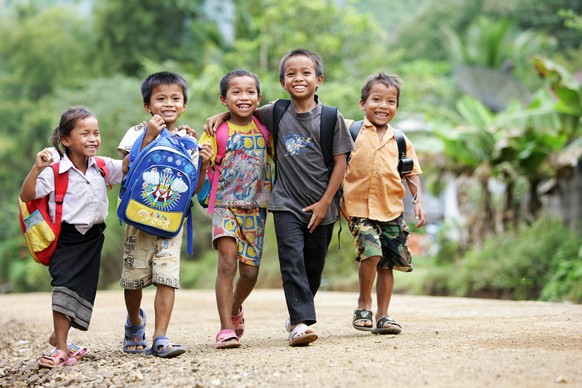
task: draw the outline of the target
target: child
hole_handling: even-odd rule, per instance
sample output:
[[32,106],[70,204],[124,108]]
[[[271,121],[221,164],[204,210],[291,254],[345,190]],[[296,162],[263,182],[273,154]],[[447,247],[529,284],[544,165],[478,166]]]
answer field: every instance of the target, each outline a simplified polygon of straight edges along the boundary
[[[263,247],[266,217],[266,210],[271,190],[271,173],[268,158],[268,144],[257,124],[253,119],[253,113],[261,101],[259,78],[254,74],[245,70],[236,70],[225,75],[220,82],[220,101],[229,109],[228,136],[225,153],[222,159],[218,186],[216,203],[213,214],[213,244],[218,250],[218,265],[215,289],[221,329],[217,335],[215,345],[217,349],[239,347],[244,330],[244,318],[242,305],[253,289],[257,280]],[[215,156],[217,150],[216,139],[204,133],[201,142],[208,138],[214,141],[213,148]],[[233,281],[237,271],[237,262],[240,275],[233,293]]]
[[[185,352],[185,347],[173,344],[166,335],[170,320],[175,298],[175,289],[179,288],[180,255],[182,240],[182,232],[173,238],[166,238],[148,234],[133,226],[126,225],[125,230],[123,265],[120,283],[124,291],[125,304],[128,314],[126,321],[123,350],[127,353],[150,353],[156,356],[166,358],[175,357]],[[153,116],[147,124],[143,123],[129,129],[118,146],[118,151],[124,157],[124,165],[128,163],[128,155],[137,138],[146,130],[141,147],[142,149],[154,140],[164,127],[177,136],[186,136],[193,131],[187,126],[176,127],[176,122],[185,110],[187,101],[187,85],[185,80],[177,74],[168,72],[159,72],[149,76],[143,81],[141,89],[145,110]],[[154,303],[155,319],[152,348],[148,351],[145,335],[146,315],[141,308],[142,290],[152,284],[157,287]],[[203,181],[211,155],[210,144],[205,144],[200,152],[203,161],[199,187]]]
[[[325,162],[320,143],[320,134],[322,106],[315,92],[324,80],[322,61],[316,53],[303,49],[296,49],[285,55],[280,64],[280,84],[289,94],[291,103],[280,120],[278,138],[275,150],[277,157],[277,174],[268,207],[269,211],[273,213],[275,230],[277,238],[280,268],[289,316],[285,326],[289,334],[288,339],[290,346],[304,346],[316,340],[318,336],[310,326],[316,323],[314,297],[319,288],[328,248],[333,232],[334,224],[338,217],[338,209],[333,199],[342,181],[346,165],[346,154],[352,150],[353,143],[342,116],[338,113],[333,135],[333,155],[334,165],[331,174]],[[274,103],[257,109],[257,115],[272,130]],[[207,128],[211,128],[214,121],[225,116],[216,116],[207,121]]]
[[[104,241],[105,220],[108,212],[108,200],[106,186],[110,183],[120,183],[122,179],[122,161],[104,158],[108,173],[109,183],[104,177],[94,158],[101,143],[98,121],[93,113],[83,106],[77,106],[69,109],[62,114],[59,125],[53,130],[52,142],[60,158],[59,173],[67,172],[69,182],[63,204],[61,232],[56,249],[50,261],[49,272],[52,278],[52,305],[54,330],[49,339],[49,343],[56,348],[38,359],[38,365],[50,368],[73,365],[90,351],[86,348],[67,343],[69,329],[73,327],[86,332],[90,324],[98,282],[101,254]],[[56,151],[47,148],[37,153],[35,164],[25,179],[20,192],[20,199],[25,202],[50,194],[49,207],[53,218],[55,209],[54,186],[54,174],[51,168],[45,168],[55,161]]]
[[[377,334],[399,334],[402,327],[387,313],[394,285],[393,268],[407,272],[412,271],[412,259],[406,243],[408,236],[408,229],[403,218],[404,205],[402,201],[405,191],[398,169],[398,149],[393,130],[389,123],[398,112],[401,82],[397,77],[381,73],[369,78],[361,90],[360,108],[365,112],[364,124],[355,141],[355,149],[351,154],[343,185],[342,211],[348,221],[348,226],[355,239],[355,246],[359,263],[359,280],[360,288],[357,308],[354,313],[352,325],[356,330],[371,331]],[[413,159],[414,164],[412,172],[405,176],[413,198],[415,218],[419,220],[416,226],[420,227],[425,224],[425,213],[423,209],[419,175],[421,170],[412,144],[405,137],[407,156]],[[376,323],[375,328],[371,311],[372,299],[371,293],[376,273],[378,277],[376,287],[377,300]]]

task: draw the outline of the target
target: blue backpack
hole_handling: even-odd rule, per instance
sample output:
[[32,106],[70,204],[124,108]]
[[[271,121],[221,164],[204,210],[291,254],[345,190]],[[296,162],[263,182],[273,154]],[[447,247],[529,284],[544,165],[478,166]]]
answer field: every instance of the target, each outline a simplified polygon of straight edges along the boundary
[[187,218],[188,246],[188,254],[193,254],[193,232],[191,208],[193,196],[198,183],[201,163],[201,158],[198,159],[198,166],[193,163],[189,150],[200,148],[195,139],[187,137],[174,137],[165,127],[157,138],[140,151],[145,132],[136,140],[129,154],[130,168],[128,173],[121,184],[117,214],[121,221],[133,226],[150,234],[169,238],[174,237],[179,233],[185,218]]

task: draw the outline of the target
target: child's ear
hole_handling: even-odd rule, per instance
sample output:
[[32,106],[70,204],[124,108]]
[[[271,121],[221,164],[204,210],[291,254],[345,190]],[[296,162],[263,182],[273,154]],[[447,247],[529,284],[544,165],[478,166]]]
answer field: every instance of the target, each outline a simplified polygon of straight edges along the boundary
[[322,75],[318,76],[317,77],[317,85],[318,87],[322,85],[320,84],[322,84],[324,80],[324,76]]
[[365,102],[364,100],[360,100],[359,105],[360,105],[360,109],[363,110],[365,110]]
[[226,106],[227,105],[226,100],[226,98],[224,96],[220,95],[220,100],[223,106]]
[[285,84],[283,79],[282,81],[280,78],[280,84],[284,91],[285,90],[286,90]]
[[148,103],[144,103],[144,108],[146,112],[151,113],[152,113],[150,104]]

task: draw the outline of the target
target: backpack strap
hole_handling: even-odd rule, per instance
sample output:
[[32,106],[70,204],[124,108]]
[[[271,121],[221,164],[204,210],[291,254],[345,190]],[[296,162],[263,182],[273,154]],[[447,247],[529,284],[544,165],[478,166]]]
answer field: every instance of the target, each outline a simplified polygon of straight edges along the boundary
[[325,162],[329,172],[331,174],[334,165],[333,154],[333,135],[337,120],[337,108],[325,105],[322,105],[320,129],[320,139],[321,147]]
[[54,223],[57,227],[59,232],[60,232],[62,216],[62,212],[64,197],[66,193],[68,186],[68,171],[63,173],[59,173],[60,162],[51,165],[54,174],[55,200],[55,221]]
[[98,168],[102,176],[105,180],[107,185],[108,185],[110,190],[114,189],[113,188],[110,179],[109,173],[104,159],[100,157],[94,157],[95,160]]
[[349,130],[352,138],[354,142],[359,134],[363,126],[364,122],[364,120],[359,120],[361,121],[355,121],[350,125]]
[[[276,147],[278,139],[278,135],[279,125],[281,119],[284,113],[288,108],[291,102],[292,101],[284,99],[280,99],[275,101],[273,111],[273,121],[272,125],[271,134],[273,137],[273,144],[276,152]],[[277,163],[277,155],[275,151],[273,159]]]
[[401,177],[404,175],[408,174],[412,171],[414,163],[412,158],[406,158],[406,142],[403,134],[400,130],[393,128],[394,136],[396,140],[398,148],[398,170]]
[[266,143],[266,146],[269,147],[270,132],[269,131],[265,125],[257,118],[259,117],[252,116],[253,121],[254,123],[260,131],[264,138]]
[[208,213],[211,214],[213,213],[215,205],[222,160],[225,156],[227,143],[229,134],[228,124],[225,120],[217,129],[215,135],[216,142],[217,148],[217,153],[215,159],[214,172],[208,172],[209,178],[211,185],[208,208]]

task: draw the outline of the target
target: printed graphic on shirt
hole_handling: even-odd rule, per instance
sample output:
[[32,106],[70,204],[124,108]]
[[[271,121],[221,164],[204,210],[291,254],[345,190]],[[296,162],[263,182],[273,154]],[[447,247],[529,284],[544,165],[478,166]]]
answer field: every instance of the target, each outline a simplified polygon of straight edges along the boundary
[[217,205],[224,207],[238,207],[242,208],[261,207],[266,207],[271,191],[271,171],[267,159],[267,146],[263,136],[257,128],[247,133],[234,132],[228,141],[226,148],[226,155],[222,162],[222,168],[217,195]]
[[313,138],[309,137],[302,136],[296,133],[291,133],[283,138],[283,143],[286,150],[285,156],[296,156],[304,152],[307,147],[313,147],[314,143]]

